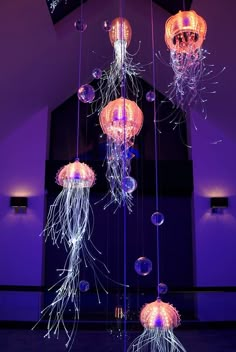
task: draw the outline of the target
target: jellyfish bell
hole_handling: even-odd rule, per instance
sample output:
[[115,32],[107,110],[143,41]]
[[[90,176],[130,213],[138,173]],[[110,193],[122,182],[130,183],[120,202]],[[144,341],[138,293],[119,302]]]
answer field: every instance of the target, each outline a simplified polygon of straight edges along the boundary
[[[47,333],[44,336],[49,338],[53,335],[59,336],[60,327],[62,327],[66,333],[68,339],[66,344],[66,348],[73,342],[77,324],[79,320],[80,308],[80,292],[86,292],[89,288],[89,283],[85,280],[80,281],[81,267],[91,268],[94,278],[99,303],[100,301],[98,287],[99,286],[107,293],[98,276],[97,272],[106,277],[109,272],[105,264],[95,258],[94,251],[101,254],[93,244],[91,238],[92,230],[91,221],[93,217],[89,200],[90,188],[95,184],[95,173],[88,165],[77,160],[64,166],[59,170],[56,176],[56,183],[63,188],[50,207],[45,227],[42,234],[47,238],[51,238],[53,244],[58,247],[62,244],[66,250],[67,256],[65,261],[64,268],[58,269],[59,275],[59,279],[50,289],[57,287],[55,297],[52,302],[42,311],[41,319],[48,315]],[[69,330],[65,321],[66,310],[70,307],[73,312],[73,322],[71,331]]]
[[[166,95],[176,108],[179,108],[183,111],[188,111],[193,104],[200,104],[203,112],[204,112],[202,105],[205,100],[202,96],[206,90],[203,82],[209,81],[210,75],[213,72],[212,69],[208,68],[204,62],[207,51],[202,48],[203,43],[206,37],[207,29],[206,21],[194,11],[179,11],[176,15],[172,16],[166,21],[165,28],[165,42],[170,51],[170,65],[174,73],[173,82],[169,83],[169,88]],[[183,122],[181,117],[179,121],[173,118],[174,128]]]
[[112,46],[115,46],[115,43],[118,41],[123,41],[125,42],[127,47],[129,46],[131,41],[132,35],[132,31],[131,26],[128,20],[124,18],[120,17],[118,17],[114,19],[111,24],[111,29],[109,32],[109,36]]
[[[106,156],[107,164],[107,168],[106,177],[109,183],[111,199],[106,207],[112,203],[115,203],[119,206],[125,203],[128,207],[129,211],[131,211],[132,205],[132,193],[137,184],[135,180],[129,176],[130,170],[131,159],[129,156],[129,148],[133,145],[135,136],[140,132],[143,122],[143,114],[141,110],[135,102],[124,98],[118,98],[108,103],[102,110],[99,117],[100,124],[104,134],[107,134],[107,152]],[[133,188],[127,191],[127,183],[124,184],[124,180],[131,181],[129,180],[134,180],[133,184]]]
[[56,182],[57,184],[66,188],[73,185],[82,188],[87,187],[91,187],[94,185],[95,181],[95,174],[94,172],[87,164],[79,162],[77,159],[75,162],[66,165],[59,170],[56,176]]
[[115,100],[110,102],[101,112],[99,119],[104,135],[105,134],[110,138],[112,138],[116,143],[121,144],[132,139],[135,135],[139,134],[143,124],[143,114],[141,110],[135,102],[127,99],[119,98]]
[[[95,100],[93,105],[94,107],[93,112],[98,112],[99,115],[103,108],[111,101],[116,99],[121,96],[125,96],[126,95],[120,92],[124,89],[127,91],[131,91],[133,96],[134,96],[138,99],[142,90],[141,84],[139,83],[138,78],[144,69],[140,63],[134,63],[134,56],[138,53],[140,46],[135,54],[130,54],[127,50],[130,44],[132,35],[132,29],[128,20],[122,17],[117,17],[110,23],[108,25],[106,20],[105,22],[107,25],[110,42],[114,50],[113,59],[108,69],[102,71],[102,74],[98,83],[98,89],[100,93],[99,98]],[[127,80],[129,84],[126,84]]]
[[149,329],[161,328],[162,329],[171,329],[175,328],[180,325],[180,316],[178,312],[174,306],[168,303],[163,302],[161,299],[157,299],[157,300],[151,303],[145,305],[142,309],[140,315],[140,321],[144,328]]
[[173,333],[173,329],[180,325],[180,316],[178,312],[175,307],[168,303],[163,302],[159,297],[156,301],[150,303],[145,305],[142,309],[140,315],[140,321],[144,328],[143,333],[134,340],[128,348],[128,352],[147,352],[145,351],[154,352],[186,352],[185,348]]
[[132,34],[132,30],[129,21],[126,19],[121,17],[117,17],[112,21],[111,26],[111,30],[109,31],[109,35],[110,41],[113,47],[114,47],[116,59],[119,66],[120,69],[122,67],[121,66],[125,61],[127,47],[129,46],[131,40]]
[[190,10],[192,11],[179,11],[176,15],[172,16],[166,21],[165,28],[165,41],[169,49],[177,52],[178,53],[194,53],[201,48],[206,36],[207,29],[207,25],[204,19],[195,12],[196,11]]

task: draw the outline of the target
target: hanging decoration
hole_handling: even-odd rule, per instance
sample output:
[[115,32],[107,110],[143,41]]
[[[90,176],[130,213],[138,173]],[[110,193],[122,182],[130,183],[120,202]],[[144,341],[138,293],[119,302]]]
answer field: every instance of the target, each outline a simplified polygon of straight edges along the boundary
[[[165,28],[165,42],[170,51],[170,65],[174,73],[173,81],[169,85],[167,93],[167,97],[173,104],[173,111],[168,117],[173,125],[173,130],[178,126],[185,122],[190,115],[190,107],[196,106],[205,120],[207,118],[207,111],[205,105],[208,99],[207,95],[216,93],[215,87],[219,82],[215,79],[225,70],[224,66],[220,72],[215,73],[213,69],[214,65],[205,63],[208,55],[210,54],[207,50],[202,48],[207,32],[207,25],[205,20],[194,11],[179,11],[176,15],[172,16],[166,21]],[[192,117],[191,121],[195,130],[198,130],[197,124]],[[218,140],[210,143],[215,145],[222,140]],[[183,141],[186,146],[190,148],[192,147]],[[162,62],[160,53],[158,55]]]
[[157,300],[151,303],[145,305],[142,309],[140,315],[140,321],[144,328],[143,333],[135,339],[129,347],[127,352],[186,352],[185,348],[173,333],[173,329],[177,327],[180,323],[180,318],[179,314],[175,308],[171,305],[162,301],[161,299],[157,299]]
[[[67,335],[68,339],[66,347],[73,343],[73,340],[79,318],[80,310],[80,292],[85,292],[89,290],[89,283],[84,280],[80,281],[80,275],[82,267],[89,268],[92,270],[99,302],[100,302],[98,287],[99,286],[107,293],[96,272],[102,273],[105,277],[109,272],[105,264],[95,258],[94,252],[100,253],[93,244],[91,237],[93,226],[93,222],[91,208],[89,201],[90,188],[94,185],[95,179],[95,175],[92,169],[87,165],[76,160],[75,162],[66,165],[58,171],[55,182],[63,188],[51,206],[48,214],[47,221],[43,234],[47,239],[51,238],[53,245],[59,247],[63,245],[67,253],[67,257],[63,268],[57,270],[60,272],[58,281],[49,290],[56,289],[56,295],[52,302],[41,312],[43,317],[48,316],[47,332],[45,336],[50,338],[51,334],[59,336],[59,330],[62,326]],[[73,326],[71,331],[67,327],[64,318],[69,308],[73,313]]]
[[134,101],[122,98],[115,99],[117,100],[109,102],[107,106],[102,110],[99,117],[100,123],[103,133],[107,135],[107,152],[106,156],[107,166],[106,177],[110,185],[110,189],[108,193],[105,197],[110,196],[110,201],[103,207],[106,208],[113,203],[119,207],[125,202],[129,211],[132,211],[132,192],[137,188],[137,183],[135,179],[130,176],[131,166],[131,160],[134,155],[133,155],[129,148],[134,144],[134,138],[141,130],[143,122],[143,114],[141,110]]
[[205,64],[205,60],[207,51],[201,48],[206,36],[207,28],[205,20],[194,11],[179,11],[176,15],[172,16],[166,21],[165,28],[165,41],[170,51],[170,65],[174,72],[174,77],[173,82],[169,85],[168,98],[179,108],[185,110],[195,102],[204,103],[203,94],[206,88],[205,85],[205,81],[212,72]]
[[[114,59],[111,63],[109,69],[103,71],[94,77],[99,80],[98,83],[99,98],[93,103],[93,111],[98,111],[99,114],[105,106],[111,101],[120,97],[122,88],[125,84],[125,80],[129,82],[128,86],[126,87],[137,100],[140,94],[140,90],[141,88],[137,79],[144,70],[140,63],[134,63],[133,58],[136,54],[129,54],[127,49],[130,44],[132,36],[132,29],[128,20],[122,17],[117,17],[110,23],[108,20],[104,21],[104,28],[109,34],[110,42],[114,49]],[[93,77],[94,75],[94,69],[93,71]]]
[[[161,295],[166,293],[168,289],[167,285],[160,282],[160,249],[159,228],[164,222],[164,215],[158,211],[158,149],[157,120],[156,104],[153,105],[154,129],[154,141],[155,149],[154,147],[155,161],[155,201],[156,211],[151,216],[151,221],[156,230],[156,239],[157,243],[156,246],[157,250],[156,254],[157,262],[157,299],[153,302],[145,305],[142,309],[140,315],[140,321],[144,329],[143,333],[134,340],[129,347],[127,352],[186,352],[181,343],[173,333],[173,329],[177,327],[180,323],[180,316],[176,309],[171,305],[162,301],[160,297]],[[153,68],[152,76],[153,80],[153,90],[155,93],[156,87],[156,73],[154,59],[154,54],[155,50],[154,43],[154,37],[153,4],[151,0],[151,26],[152,46]],[[151,266],[145,264],[144,268],[148,268]]]

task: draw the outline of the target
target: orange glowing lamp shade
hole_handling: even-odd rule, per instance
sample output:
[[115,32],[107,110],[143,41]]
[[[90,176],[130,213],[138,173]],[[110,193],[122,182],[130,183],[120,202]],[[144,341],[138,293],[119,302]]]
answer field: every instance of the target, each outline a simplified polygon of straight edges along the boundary
[[115,100],[108,103],[108,105],[103,108],[99,117],[100,124],[102,128],[104,134],[105,134],[116,142],[121,143],[129,141],[133,137],[139,133],[142,127],[143,123],[143,114],[141,110],[135,102],[127,99],[119,98]]
[[194,11],[179,11],[176,15],[172,16],[166,21],[165,28],[165,41],[169,49],[175,51],[179,53],[186,53],[190,51],[193,52],[198,49],[200,49],[205,39],[207,30],[207,26],[205,20]]
[[76,160],[75,162],[67,164],[59,170],[56,176],[56,182],[57,184],[66,188],[71,187],[78,187],[80,188],[91,187],[94,185],[95,181],[95,174],[93,170],[87,165]]
[[120,40],[126,42],[128,47],[130,43],[132,35],[132,30],[129,22],[127,19],[120,17],[118,17],[114,19],[111,24],[111,30],[109,31],[109,35],[110,41],[113,47],[115,42]]
[[149,329],[161,329],[165,330],[172,329],[180,325],[180,316],[177,310],[171,304],[161,301],[161,299],[157,299],[157,300],[151,303],[145,305],[142,309],[140,315],[140,321],[144,328]]

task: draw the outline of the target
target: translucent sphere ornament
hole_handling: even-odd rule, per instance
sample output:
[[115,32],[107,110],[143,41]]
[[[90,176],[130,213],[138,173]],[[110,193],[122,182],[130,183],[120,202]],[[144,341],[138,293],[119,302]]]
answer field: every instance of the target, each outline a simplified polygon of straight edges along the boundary
[[103,23],[103,29],[108,32],[109,31],[111,30],[112,26],[111,27],[111,22],[109,20],[105,20]]
[[154,212],[151,217],[151,221],[155,226],[159,226],[163,224],[164,222],[164,215],[162,213],[158,212]]
[[137,274],[141,276],[147,276],[152,270],[152,264],[151,260],[146,257],[139,257],[135,262],[134,267]]
[[78,31],[83,32],[86,30],[87,26],[87,24],[82,20],[84,19],[80,19],[74,22],[74,26]]
[[159,283],[158,288],[158,289],[159,294],[166,294],[168,291],[168,286],[167,285],[163,283]]
[[98,79],[100,79],[102,75],[102,70],[99,68],[95,68],[94,70],[93,68],[92,74],[93,78]]
[[81,280],[79,283],[79,288],[80,292],[86,292],[90,289],[90,285],[88,281],[84,280]]
[[137,182],[133,177],[127,176],[128,177],[124,177],[122,181],[122,187],[123,191],[127,193],[131,193],[135,191],[137,187]]
[[146,94],[146,99],[148,102],[152,102],[155,101],[156,97],[156,96],[155,92],[151,91],[148,91]]
[[90,103],[94,100],[95,96],[95,92],[94,88],[90,85],[88,84],[84,84],[86,85],[82,85],[78,90],[78,97],[81,102],[86,103]]

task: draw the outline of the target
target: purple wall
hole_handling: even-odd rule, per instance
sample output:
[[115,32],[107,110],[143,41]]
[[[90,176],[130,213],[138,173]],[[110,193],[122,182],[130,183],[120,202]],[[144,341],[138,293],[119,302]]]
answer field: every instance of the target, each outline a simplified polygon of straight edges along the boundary
[[[42,281],[42,239],[38,236],[43,226],[44,204],[44,173],[46,154],[47,126],[47,107],[39,112],[40,107],[48,105],[53,109],[74,92],[77,86],[78,50],[78,33],[74,31],[72,24],[80,12],[76,11],[55,27],[52,25],[45,1],[35,2],[24,0],[20,2],[2,2],[0,11],[1,35],[1,78],[2,84],[0,88],[2,122],[0,132],[1,167],[0,202],[0,285],[40,285]],[[212,54],[208,63],[215,63],[217,72],[225,65],[228,70],[219,78],[218,97],[207,105],[212,123],[205,121],[198,133],[192,133],[195,190],[194,199],[196,262],[196,285],[205,286],[236,285],[235,257],[236,239],[236,169],[234,160],[235,144],[235,95],[232,82],[236,82],[235,58],[232,48],[232,41],[227,39],[230,33],[234,33],[234,17],[236,1],[230,0],[216,3],[213,10],[205,0],[194,0],[192,7],[207,20],[208,28],[206,47]],[[91,76],[91,70],[95,67],[104,66],[104,56],[108,61],[112,56],[112,50],[107,34],[100,30],[102,21],[106,18],[115,18],[120,8],[116,0],[108,1],[106,6],[101,7],[98,1],[92,0],[84,5],[84,16],[88,21],[88,28],[84,35],[82,82],[87,82]],[[133,38],[130,48],[131,53],[135,52],[138,46],[138,40],[142,41],[141,49],[137,56],[137,61],[146,64],[151,61],[150,16],[149,3],[144,0],[138,2],[140,7],[136,9],[133,0],[127,0],[126,14],[133,27]],[[22,318],[27,308],[27,300],[16,299],[13,295],[4,298],[1,293],[0,318]],[[157,47],[168,61],[169,54],[164,43],[164,23],[169,14],[154,5],[154,25]],[[209,211],[209,197],[218,195],[229,196],[229,209],[221,216],[212,215]],[[15,215],[9,207],[9,199],[11,195],[29,196],[29,207],[26,215]],[[172,76],[172,70],[157,61],[157,88],[164,92]],[[222,301],[212,301],[210,294],[209,299],[204,295],[199,301],[199,317],[213,317],[212,313]],[[147,65],[144,78],[150,82],[152,78],[151,65]],[[211,145],[207,142],[223,137],[223,144]],[[35,305],[35,312],[38,312],[38,299],[32,298]],[[3,309],[6,305],[12,310],[3,314]],[[232,301],[225,299],[225,306]],[[92,54],[93,49],[97,54]]]
[[[42,230],[42,226],[44,217],[44,180],[47,139],[47,131],[48,109],[44,108],[32,116],[18,128],[1,141],[1,159],[6,162],[2,165],[0,191],[1,195],[0,210],[1,215],[0,220],[0,227],[1,231],[0,242],[0,281],[1,285],[42,285],[42,256],[43,252],[42,239],[39,235]],[[28,208],[26,214],[16,214],[10,207],[10,196],[24,196],[28,197]],[[9,315],[13,318],[18,316],[20,307],[25,300],[25,308],[27,309],[28,300],[23,297],[23,294],[14,299],[14,294],[10,294],[13,297],[10,303],[8,298]],[[38,303],[38,296],[34,294],[32,297],[37,309]],[[4,304],[5,299],[3,291],[1,294],[1,302]],[[23,319],[25,310],[21,309]],[[0,315],[0,319],[6,319],[5,314],[4,317]],[[1,309],[2,314],[5,312]],[[5,295],[9,295],[6,291]],[[15,315],[11,313],[15,311]]]
[[[217,130],[214,125],[214,121],[204,120],[194,111],[191,116],[198,122],[198,132],[192,131],[192,151],[194,182],[194,207],[195,229],[196,276],[196,286],[236,286],[236,257],[235,255],[236,243],[236,166],[234,160],[234,153],[236,149],[236,142],[232,140],[220,130]],[[235,294],[227,295],[223,293],[221,295],[211,294],[203,294],[199,295],[198,300],[199,318],[208,320],[235,319],[236,306],[235,303]],[[216,197],[218,196],[229,197],[229,207],[225,210],[223,214],[212,214],[210,208],[210,197]],[[222,138],[222,142],[217,144],[209,144],[213,141]],[[219,307],[224,307],[224,309],[219,309]]]

